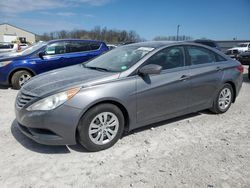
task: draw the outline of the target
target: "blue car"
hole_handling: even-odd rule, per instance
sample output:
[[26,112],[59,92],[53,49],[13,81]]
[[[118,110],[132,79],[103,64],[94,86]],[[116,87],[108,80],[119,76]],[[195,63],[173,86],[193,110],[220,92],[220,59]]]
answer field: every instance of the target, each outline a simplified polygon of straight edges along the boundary
[[66,39],[61,40],[55,40],[47,42],[40,42],[33,46],[19,53],[13,53],[2,55],[0,55],[0,85],[11,85],[15,89],[20,89],[23,85],[26,82],[32,77],[38,74],[52,70],[85,62],[95,57],[100,55],[109,50],[104,42],[88,40]]

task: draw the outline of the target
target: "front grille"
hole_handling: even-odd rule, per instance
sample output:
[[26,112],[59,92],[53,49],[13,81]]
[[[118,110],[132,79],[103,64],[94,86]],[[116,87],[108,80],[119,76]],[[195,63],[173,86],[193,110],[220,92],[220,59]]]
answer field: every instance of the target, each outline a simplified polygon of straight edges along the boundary
[[21,108],[25,106],[27,104],[35,99],[36,97],[32,95],[28,94],[24,94],[24,93],[20,91],[18,95],[17,96],[16,103],[19,108]]

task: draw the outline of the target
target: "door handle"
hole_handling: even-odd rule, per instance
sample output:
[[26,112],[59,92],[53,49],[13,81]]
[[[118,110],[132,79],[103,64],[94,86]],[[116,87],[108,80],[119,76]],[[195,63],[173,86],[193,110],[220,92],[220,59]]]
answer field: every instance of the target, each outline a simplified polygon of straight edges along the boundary
[[184,81],[190,78],[190,76],[186,75],[182,75],[179,80],[182,81]]

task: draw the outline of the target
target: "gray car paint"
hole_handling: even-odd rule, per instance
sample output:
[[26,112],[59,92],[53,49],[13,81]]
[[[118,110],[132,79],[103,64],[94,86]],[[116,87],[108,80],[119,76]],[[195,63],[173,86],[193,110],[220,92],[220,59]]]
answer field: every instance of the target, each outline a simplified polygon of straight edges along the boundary
[[[20,127],[22,132],[39,143],[56,145],[61,144],[76,144],[76,130],[79,120],[86,111],[94,105],[104,102],[111,102],[117,104],[124,112],[127,122],[126,130],[130,130],[152,123],[178,116],[201,110],[211,107],[215,95],[225,82],[232,82],[235,86],[236,96],[242,86],[242,75],[234,68],[240,65],[239,62],[232,60],[217,50],[197,44],[186,42],[169,43],[165,42],[153,42],[147,43],[131,44],[134,45],[156,48],[128,70],[121,73],[113,73],[87,69],[80,65],[65,68],[46,73],[32,79],[20,91],[37,96],[29,105],[40,99],[61,91],[80,86],[82,87],[79,93],[62,105],[51,111],[41,111],[27,112],[26,107],[19,109],[16,104],[16,113],[17,121],[24,127]],[[168,70],[164,70],[158,75],[139,76],[136,72],[148,58],[162,49],[177,45],[192,45],[205,47],[223,56],[228,61],[202,65],[188,66]],[[47,129],[57,134],[58,137],[49,137],[49,135],[33,134],[23,128],[32,128]],[[182,79],[183,74],[189,77],[187,79]]]

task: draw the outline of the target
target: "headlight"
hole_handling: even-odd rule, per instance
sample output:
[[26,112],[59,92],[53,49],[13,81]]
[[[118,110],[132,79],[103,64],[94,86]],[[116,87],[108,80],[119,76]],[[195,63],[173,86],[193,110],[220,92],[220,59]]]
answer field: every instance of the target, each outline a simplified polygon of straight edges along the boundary
[[0,62],[0,67],[3,67],[7,65],[13,61],[2,61],[4,62]]
[[70,99],[79,92],[80,88],[74,88],[69,90],[68,90],[64,92],[58,93],[54,95],[47,97],[36,102],[27,108],[28,111],[33,111],[37,110],[44,111],[52,110],[56,108],[64,103],[68,100]]

